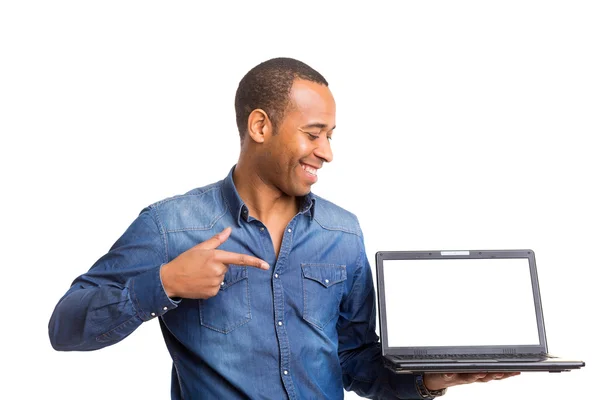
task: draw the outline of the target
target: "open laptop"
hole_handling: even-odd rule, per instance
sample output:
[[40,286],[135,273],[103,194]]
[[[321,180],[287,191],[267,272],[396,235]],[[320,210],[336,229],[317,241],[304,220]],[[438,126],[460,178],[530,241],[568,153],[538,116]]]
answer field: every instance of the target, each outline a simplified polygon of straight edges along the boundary
[[376,267],[380,329],[383,354],[387,367],[398,373],[429,372],[446,372],[567,371],[585,366],[584,361],[561,359],[548,353],[534,252],[530,250],[439,251],[381,251],[376,254]]

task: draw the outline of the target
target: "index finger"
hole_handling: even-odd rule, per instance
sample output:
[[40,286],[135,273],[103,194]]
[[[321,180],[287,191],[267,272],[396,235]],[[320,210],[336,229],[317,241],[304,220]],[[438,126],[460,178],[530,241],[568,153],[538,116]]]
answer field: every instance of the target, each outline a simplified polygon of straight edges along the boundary
[[219,250],[215,250],[216,257],[214,258],[218,261],[227,264],[241,265],[246,266],[246,265],[256,267],[265,270],[269,270],[269,264],[263,260],[256,257],[251,256],[243,254]]

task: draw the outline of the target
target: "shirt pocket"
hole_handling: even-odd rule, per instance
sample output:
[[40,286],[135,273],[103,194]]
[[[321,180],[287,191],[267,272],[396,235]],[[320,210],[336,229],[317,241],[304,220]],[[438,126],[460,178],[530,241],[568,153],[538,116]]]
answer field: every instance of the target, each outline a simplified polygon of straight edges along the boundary
[[343,294],[344,285],[343,283],[347,278],[345,265],[317,263],[301,263],[303,277],[302,281],[303,285],[303,319],[318,328],[323,329],[332,319],[338,315],[340,302]]
[[247,323],[251,320],[250,296],[247,267],[245,266],[230,266],[224,277],[224,280],[217,295],[208,299],[199,300],[199,308],[201,325],[207,328],[221,333],[226,334]]

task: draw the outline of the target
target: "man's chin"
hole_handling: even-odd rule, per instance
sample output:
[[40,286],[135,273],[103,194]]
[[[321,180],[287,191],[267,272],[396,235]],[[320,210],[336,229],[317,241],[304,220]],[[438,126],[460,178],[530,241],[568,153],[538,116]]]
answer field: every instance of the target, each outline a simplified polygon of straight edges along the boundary
[[310,186],[303,185],[299,185],[291,189],[290,192],[285,194],[287,194],[291,197],[303,197],[307,195],[311,192],[312,187]]

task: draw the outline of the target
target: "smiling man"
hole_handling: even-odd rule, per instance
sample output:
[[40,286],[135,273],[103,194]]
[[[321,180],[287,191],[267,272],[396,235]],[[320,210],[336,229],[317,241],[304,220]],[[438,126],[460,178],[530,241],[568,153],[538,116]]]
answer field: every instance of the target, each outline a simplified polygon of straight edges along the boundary
[[[224,180],[155,203],[143,209],[136,220],[88,272],[78,277],[57,305],[48,325],[52,347],[63,351],[99,349],[120,342],[144,322],[158,317],[165,341],[173,360],[171,399],[343,399],[345,388],[368,398],[422,399],[442,394],[444,388],[458,384],[502,378],[509,376],[479,374],[399,376],[384,368],[375,327],[375,303],[373,281],[358,220],[353,214],[311,193],[311,186],[317,182],[319,168],[333,160],[330,141],[335,127],[335,101],[324,77],[301,61],[281,57],[258,64],[240,82],[234,103],[241,142],[240,158]],[[415,321],[406,321],[406,329]]]

